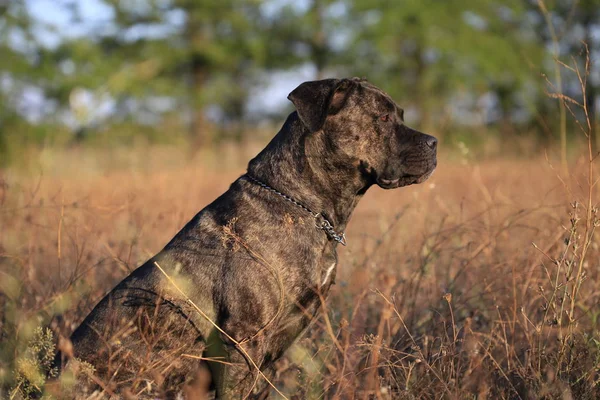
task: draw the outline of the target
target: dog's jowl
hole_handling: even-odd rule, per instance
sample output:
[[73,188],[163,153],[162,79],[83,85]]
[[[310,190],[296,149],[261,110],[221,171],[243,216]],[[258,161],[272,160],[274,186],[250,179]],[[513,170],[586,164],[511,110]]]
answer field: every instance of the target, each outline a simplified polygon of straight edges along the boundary
[[[94,385],[116,394],[125,392],[171,398],[193,391],[201,371],[209,371],[217,398],[240,398],[258,396],[271,390],[265,382],[271,375],[271,366],[302,333],[317,312],[335,279],[338,245],[346,245],[345,231],[351,215],[360,198],[373,185],[391,189],[425,181],[436,168],[436,138],[407,127],[403,121],[403,112],[386,93],[365,81],[358,79],[328,79],[302,83],[288,97],[295,107],[276,136],[248,165],[247,172],[235,181],[225,193],[198,213],[161,251],[117,285],[93,310],[72,335],[74,358],[94,365],[95,373],[87,390],[94,390]],[[76,363],[60,353],[57,357],[63,366]]]

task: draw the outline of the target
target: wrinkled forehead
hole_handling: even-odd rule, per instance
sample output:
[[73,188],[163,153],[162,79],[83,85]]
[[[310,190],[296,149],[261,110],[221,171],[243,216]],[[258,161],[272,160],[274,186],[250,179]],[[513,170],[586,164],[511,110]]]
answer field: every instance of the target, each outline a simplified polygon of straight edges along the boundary
[[355,96],[356,101],[364,107],[375,112],[387,112],[392,113],[396,112],[399,108],[389,95],[375,86],[364,80],[357,81],[357,89]]

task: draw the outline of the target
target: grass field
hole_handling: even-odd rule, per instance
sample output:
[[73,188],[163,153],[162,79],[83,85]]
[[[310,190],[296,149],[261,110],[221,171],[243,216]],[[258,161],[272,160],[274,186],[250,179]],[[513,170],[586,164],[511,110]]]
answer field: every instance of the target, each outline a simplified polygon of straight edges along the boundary
[[[600,399],[600,286],[599,243],[593,231],[597,221],[595,205],[597,187],[588,192],[588,162],[574,158],[569,176],[544,158],[476,161],[445,155],[442,146],[438,169],[431,179],[420,185],[389,191],[374,187],[366,194],[349,223],[347,247],[338,248],[339,261],[336,283],[323,310],[306,334],[279,363],[275,384],[288,398],[467,399]],[[184,162],[175,150],[154,149],[137,156],[101,155],[84,151],[41,155],[37,171],[0,170],[0,398],[10,397],[29,342],[37,326],[51,325],[57,334],[69,335],[100,298],[117,282],[160,249],[198,211],[226,189],[244,171],[246,161],[258,147],[227,153]]]

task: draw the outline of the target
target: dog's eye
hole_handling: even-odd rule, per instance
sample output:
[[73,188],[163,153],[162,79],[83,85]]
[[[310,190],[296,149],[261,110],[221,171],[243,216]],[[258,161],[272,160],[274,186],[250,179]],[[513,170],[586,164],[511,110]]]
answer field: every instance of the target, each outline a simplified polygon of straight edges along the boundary
[[389,118],[389,114],[384,114],[379,117],[380,120],[384,122],[388,122]]

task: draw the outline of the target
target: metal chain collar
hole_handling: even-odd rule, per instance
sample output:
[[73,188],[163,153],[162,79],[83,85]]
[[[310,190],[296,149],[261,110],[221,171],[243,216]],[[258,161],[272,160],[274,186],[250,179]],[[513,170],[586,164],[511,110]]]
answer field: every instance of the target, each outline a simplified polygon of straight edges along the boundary
[[271,187],[248,174],[243,175],[249,180],[265,189],[266,189],[282,197],[286,200],[303,209],[309,213],[316,221],[316,227],[325,231],[328,237],[345,246],[346,246],[346,238],[344,232],[338,233],[330,221],[321,213],[316,213],[306,206],[293,198]]

